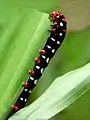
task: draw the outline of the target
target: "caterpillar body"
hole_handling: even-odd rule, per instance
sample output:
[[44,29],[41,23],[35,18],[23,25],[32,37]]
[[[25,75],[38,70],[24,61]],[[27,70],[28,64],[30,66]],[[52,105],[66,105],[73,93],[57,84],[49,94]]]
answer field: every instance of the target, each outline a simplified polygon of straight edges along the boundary
[[67,24],[66,18],[60,13],[58,11],[54,11],[50,13],[49,16],[51,23],[50,35],[49,36],[42,50],[39,50],[39,54],[40,54],[38,58],[35,58],[35,64],[33,70],[29,70],[29,77],[27,81],[22,83],[23,89],[20,94],[17,100],[13,106],[12,105],[12,110],[11,114],[12,114],[24,107],[32,91],[36,85],[41,76],[42,76],[43,72],[48,65],[52,57],[53,57],[60,46],[64,39],[66,34]]

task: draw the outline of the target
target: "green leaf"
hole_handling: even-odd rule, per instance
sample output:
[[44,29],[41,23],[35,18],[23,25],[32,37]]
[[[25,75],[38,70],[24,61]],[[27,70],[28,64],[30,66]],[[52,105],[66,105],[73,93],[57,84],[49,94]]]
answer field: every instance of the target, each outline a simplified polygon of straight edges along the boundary
[[44,1],[40,0],[0,0],[0,22],[4,24],[4,22],[6,26],[5,27],[7,26],[7,22],[8,24],[12,19],[15,14],[17,14],[17,11],[19,11],[29,8],[37,9],[37,10],[47,13],[51,12],[54,8],[54,10],[57,9],[58,9],[59,5],[58,3],[60,2],[57,0],[42,0]]
[[[9,111],[10,108],[11,110],[11,105],[13,104],[16,99],[22,88],[21,84],[23,80],[24,82],[28,76],[28,74],[27,72],[29,68],[32,68],[34,63],[33,60],[36,55],[38,55],[38,51],[43,45],[47,38],[49,34],[48,30],[50,25],[50,21],[48,18],[48,14],[42,13],[41,13],[38,11],[31,9],[27,9],[23,11],[18,11],[16,15],[14,17],[12,21],[9,25],[7,29],[4,31],[2,31],[2,35],[0,41],[0,97],[1,95],[0,102],[0,119],[4,120],[3,119],[3,117],[5,117]],[[6,112],[6,115],[5,114]]]
[[90,89],[90,63],[88,63],[88,64],[80,68],[79,68],[67,73],[64,75],[55,79],[55,80],[45,92],[42,96],[41,96],[33,103],[29,106],[19,111],[8,120],[21,120],[19,119],[26,120],[45,120],[43,119],[47,120],[59,112],[63,110],[77,99],[88,90]]

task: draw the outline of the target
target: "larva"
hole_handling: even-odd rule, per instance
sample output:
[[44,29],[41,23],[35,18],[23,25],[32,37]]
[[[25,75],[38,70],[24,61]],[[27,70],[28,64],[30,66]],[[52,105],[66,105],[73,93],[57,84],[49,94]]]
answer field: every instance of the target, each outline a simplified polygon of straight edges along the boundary
[[52,57],[53,57],[60,46],[64,39],[66,34],[67,24],[66,18],[59,12],[58,11],[54,11],[49,14],[49,17],[51,21],[51,28],[49,36],[42,50],[39,50],[39,54],[40,54],[38,58],[35,58],[35,64],[33,69],[28,72],[29,73],[29,77],[28,77],[27,81],[22,83],[23,88],[17,100],[13,106],[12,105],[12,110],[10,114],[12,114],[21,109],[24,107],[32,91],[36,85],[38,81],[42,75],[45,69],[48,65]]

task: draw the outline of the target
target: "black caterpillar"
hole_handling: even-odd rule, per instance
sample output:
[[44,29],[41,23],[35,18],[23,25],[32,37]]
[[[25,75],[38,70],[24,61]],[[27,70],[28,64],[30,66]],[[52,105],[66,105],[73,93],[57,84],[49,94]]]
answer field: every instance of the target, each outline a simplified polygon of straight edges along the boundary
[[51,25],[50,35],[49,36],[45,45],[44,44],[44,48],[41,50],[39,50],[40,55],[39,58],[35,58],[35,65],[33,69],[34,70],[29,70],[29,73],[30,75],[27,81],[28,82],[23,82],[22,85],[24,87],[19,96],[16,102],[12,107],[12,111],[11,114],[12,114],[24,107],[26,103],[28,98],[30,95],[32,90],[33,90],[37,83],[40,77],[42,76],[43,72],[48,65],[51,59],[55,54],[56,50],[57,51],[64,39],[66,34],[67,24],[65,17],[60,13],[58,11],[54,11],[50,13],[49,16],[50,19],[52,24]]

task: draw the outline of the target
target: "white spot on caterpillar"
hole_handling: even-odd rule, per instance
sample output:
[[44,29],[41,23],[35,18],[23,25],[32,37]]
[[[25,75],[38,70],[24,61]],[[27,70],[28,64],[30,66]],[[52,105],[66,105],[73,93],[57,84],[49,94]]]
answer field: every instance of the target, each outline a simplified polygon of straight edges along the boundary
[[49,58],[48,59],[47,57],[46,62],[49,63]]
[[56,52],[55,51],[55,49],[52,49],[52,53]]
[[55,41],[55,39],[53,38],[50,39],[53,41]]
[[25,99],[25,103],[27,100],[28,99]]
[[62,36],[62,33],[58,34],[61,36]]
[[25,91],[28,91],[28,89],[25,89]]
[[51,49],[51,46],[47,45],[48,48]]
[[60,41],[57,41],[57,44],[60,44]]
[[36,81],[35,79],[34,84],[37,84],[37,80]]
[[44,69],[42,67],[41,72],[42,74]]
[[60,16],[57,16],[58,19]]
[[63,24],[64,23],[60,22],[60,26],[63,26]]
[[32,80],[34,80],[34,78],[32,77],[29,78]]
[[30,89],[29,93],[33,92],[31,91]]
[[37,69],[40,69],[40,66],[36,66]]
[[46,58],[43,54],[42,57],[43,58],[45,59]]
[[19,99],[23,101],[23,98],[22,97]]

